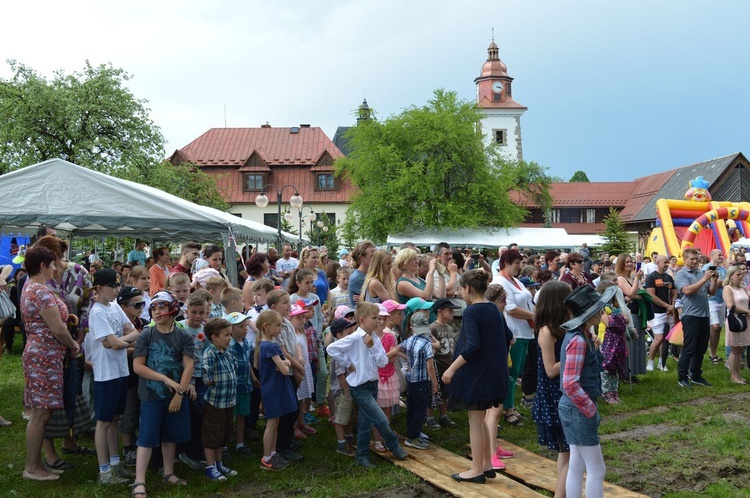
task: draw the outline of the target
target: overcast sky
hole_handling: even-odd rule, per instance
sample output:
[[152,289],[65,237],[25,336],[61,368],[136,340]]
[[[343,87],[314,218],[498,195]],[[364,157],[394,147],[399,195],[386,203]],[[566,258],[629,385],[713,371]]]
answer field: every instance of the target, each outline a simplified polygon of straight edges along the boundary
[[[529,108],[522,119],[524,158],[548,166],[550,173],[567,179],[580,168],[594,181],[622,181],[740,151],[747,155],[750,108],[747,21],[750,17],[750,1],[713,2],[686,0],[664,2],[540,1],[349,0],[329,1],[115,1],[42,1],[4,4],[0,28],[0,59],[16,59],[48,76],[57,68],[69,72],[81,69],[88,58],[94,65],[110,62],[132,74],[130,88],[137,97],[148,99],[152,118],[167,139],[166,156],[213,127],[225,126],[233,127],[292,126],[304,123],[322,127],[331,139],[337,126],[354,124],[354,111],[364,96],[382,119],[412,105],[424,105],[437,87],[452,90],[469,101],[475,98],[474,80],[485,60],[493,26],[500,54],[514,80],[513,99]],[[9,77],[8,65],[1,65],[0,76]]]

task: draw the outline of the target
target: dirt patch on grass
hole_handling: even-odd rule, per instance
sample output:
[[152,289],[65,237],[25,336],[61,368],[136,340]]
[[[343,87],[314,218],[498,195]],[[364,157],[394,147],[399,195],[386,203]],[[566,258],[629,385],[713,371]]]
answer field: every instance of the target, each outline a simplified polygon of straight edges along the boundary
[[600,438],[603,441],[621,441],[637,439],[644,439],[653,436],[657,436],[681,430],[681,428],[667,424],[656,424],[637,427],[632,429],[611,434],[601,435]]
[[391,489],[374,491],[356,495],[359,498],[413,498],[452,497],[453,495],[433,486],[426,482],[419,482],[412,485],[399,487]]

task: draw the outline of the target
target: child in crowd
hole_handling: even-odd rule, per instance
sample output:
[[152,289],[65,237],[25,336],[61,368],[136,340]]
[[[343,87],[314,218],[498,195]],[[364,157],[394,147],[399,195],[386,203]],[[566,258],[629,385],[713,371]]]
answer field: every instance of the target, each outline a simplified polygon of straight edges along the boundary
[[[427,425],[432,429],[445,426],[454,428],[458,425],[447,416],[447,390],[442,381],[442,375],[452,363],[455,351],[456,333],[453,320],[454,310],[459,308],[448,299],[440,298],[434,303],[433,308],[437,315],[437,320],[430,325],[430,331],[433,338],[438,344],[434,352],[434,358],[436,364],[440,398],[440,402],[436,403],[438,396],[434,397],[427,411]],[[439,409],[439,422],[434,419],[434,409]]]
[[275,287],[272,281],[269,279],[262,278],[253,282],[251,288],[253,304],[248,307],[247,314],[253,322],[256,322],[258,317],[262,311],[268,309],[267,300],[267,296],[269,292],[273,291]]
[[138,392],[141,403],[141,415],[140,419],[135,482],[132,486],[133,495],[143,498],[146,494],[145,482],[146,472],[153,448],[161,444],[163,459],[164,481],[174,484],[186,484],[183,480],[176,477],[173,471],[176,443],[190,440],[189,412],[185,396],[192,377],[194,362],[193,339],[189,333],[175,326],[174,317],[179,311],[179,304],[168,292],[159,292],[153,297],[149,310],[153,316],[154,325],[146,328],[138,337],[134,353],[134,371],[140,376]]
[[187,310],[186,304],[190,295],[190,277],[185,273],[178,272],[172,273],[167,277],[167,289],[175,298],[180,303],[181,311],[175,318],[176,321],[184,320]]
[[386,300],[383,304],[390,315],[390,319],[385,330],[394,334],[397,338],[401,337],[401,329],[403,318],[403,311],[406,307],[406,304],[401,304],[393,300]]
[[207,338],[210,342],[204,350],[203,359],[203,373],[204,383],[207,387],[203,415],[202,441],[206,458],[205,475],[212,480],[225,481],[227,476],[236,476],[237,472],[224,466],[222,462],[222,448],[227,445],[233,430],[234,407],[236,403],[237,385],[237,365],[229,347],[232,336],[232,323],[222,318],[210,318],[203,327]]
[[[305,368],[304,375],[296,393],[299,404],[299,412],[295,434],[296,438],[301,439],[318,432],[308,425],[309,417],[309,411],[313,389],[312,363],[311,354],[317,352],[316,336],[314,328],[307,318],[309,311],[299,304],[292,304],[289,316],[295,331],[297,343],[297,351],[302,354],[297,359]],[[312,329],[312,334],[308,335],[309,329]],[[301,299],[298,303],[304,303]]]
[[96,271],[93,281],[97,294],[97,300],[91,307],[89,318],[89,334],[95,338],[89,342],[90,348],[88,352],[94,374],[94,403],[96,418],[95,443],[99,465],[98,483],[103,484],[120,484],[128,482],[134,475],[120,464],[118,441],[118,418],[124,413],[127,399],[129,369],[128,371],[127,348],[136,341],[139,335],[123,310],[115,302],[120,286],[118,273],[110,268]]
[[244,456],[253,456],[252,452],[245,444],[245,433],[246,417],[250,414],[251,396],[254,386],[258,388],[259,384],[252,368],[252,361],[254,346],[248,339],[248,316],[238,312],[232,312],[225,317],[232,325],[232,338],[229,348],[235,359],[237,376],[237,384],[235,414],[236,452]]
[[[274,284],[271,280],[263,278],[253,282],[251,288],[253,303],[248,310],[247,314],[250,318],[252,324],[256,323],[257,319],[262,311],[268,310],[267,299],[268,294],[275,289]],[[249,413],[246,418],[246,429],[252,433],[255,431],[259,417],[260,409],[262,398],[260,389],[253,389],[250,394],[250,404]],[[255,329],[251,327],[248,331],[247,339],[253,346],[256,342],[257,334]],[[253,363],[251,368],[256,379],[259,378],[258,366],[257,363]]]
[[221,302],[221,296],[223,292],[229,286],[222,277],[217,276],[213,276],[206,279],[205,288],[212,296],[212,305],[211,310],[209,313],[209,318],[221,317],[227,313]]
[[[378,369],[378,391],[377,402],[383,411],[390,426],[391,420],[391,411],[393,407],[399,405],[399,398],[402,388],[399,378],[396,374],[396,366],[398,363],[398,354],[393,355],[389,355],[389,362],[383,367]],[[396,336],[390,332],[386,332],[386,328],[390,319],[390,315],[386,307],[382,304],[378,304],[379,312],[378,323],[374,333],[379,339],[387,355],[393,350],[398,350],[398,342]],[[377,453],[384,453],[387,451],[377,428],[373,428],[373,434],[375,441],[373,448]]]
[[[353,449],[354,443],[351,420],[353,409],[353,402],[346,379],[348,369],[340,362],[331,357],[330,374],[330,393],[334,401],[335,415],[335,422],[334,427],[337,439],[337,453],[348,456],[354,457],[356,453]],[[343,318],[333,320],[330,327],[331,332],[336,341],[350,334],[356,329],[357,323]]]
[[[627,355],[626,329],[629,320],[619,307],[616,295],[604,308],[604,312],[601,316],[599,327],[600,336],[603,331],[603,337],[600,350],[603,356],[601,375],[602,398],[609,404],[617,404],[621,403],[619,396],[619,379],[626,375]],[[613,282],[602,282],[597,287],[597,292],[602,293],[609,287],[617,285]]]
[[310,319],[315,329],[317,337],[315,356],[321,360],[314,365],[313,371],[315,399],[317,408],[316,415],[323,417],[330,416],[330,411],[326,405],[326,390],[328,378],[328,371],[325,359],[325,352],[322,346],[324,322],[320,297],[314,293],[315,287],[314,281],[316,277],[312,271],[307,269],[296,269],[290,279],[289,289],[291,302],[294,303],[301,299],[313,306],[313,313]]
[[349,277],[351,273],[351,269],[343,266],[336,270],[337,286],[330,291],[331,295],[330,309],[331,311],[331,318],[338,307],[344,305],[351,306],[348,294],[348,285]]
[[373,334],[379,320],[379,307],[372,303],[363,302],[358,305],[355,315],[359,324],[358,329],[353,333],[329,345],[327,349],[329,355],[345,366],[356,365],[355,369],[348,374],[346,378],[353,400],[357,403],[359,410],[359,418],[357,452],[357,463],[367,469],[375,468],[369,458],[370,430],[372,426],[377,427],[387,446],[397,459],[404,460],[409,455],[400,445],[397,437],[391,429],[383,412],[377,404],[378,368],[384,366],[389,362],[379,338]]
[[[291,307],[288,293],[282,290],[274,290],[267,295],[267,303],[270,309],[277,312],[282,318],[281,332],[272,338],[279,346],[285,359],[289,361],[292,367],[287,373],[294,389],[293,394],[296,399],[296,390],[303,378],[305,369],[303,364],[297,360],[302,354],[297,342],[294,326],[288,319]],[[302,456],[293,449],[299,445],[294,440],[294,431],[299,409],[295,401],[295,410],[281,415],[278,424],[278,438],[275,446],[286,461],[302,461]],[[258,370],[262,373],[260,366]]]
[[130,274],[130,285],[141,291],[143,294],[145,304],[142,312],[140,316],[144,323],[149,323],[151,319],[149,311],[151,302],[151,298],[149,295],[150,275],[147,268],[140,266],[134,266]]
[[[135,343],[127,348],[129,373],[128,382],[128,392],[125,410],[119,420],[119,431],[123,446],[125,463],[127,466],[134,467],[136,463],[137,447],[135,443],[135,434],[138,427],[138,420],[140,413],[140,403],[137,392],[138,382],[138,375],[133,372],[133,354]],[[140,316],[145,304],[143,293],[134,287],[130,286],[124,286],[120,290],[117,298],[117,302],[137,331],[142,331],[145,325]]]
[[[194,351],[194,364],[193,375],[188,390],[188,401],[191,429],[191,438],[179,455],[179,459],[194,470],[203,470],[203,466],[200,462],[204,459],[203,448],[201,437],[203,425],[203,410],[206,387],[203,381],[203,370],[202,366],[204,349],[207,343],[203,325],[208,313],[208,303],[204,294],[195,291],[188,299],[186,305],[187,309],[186,318],[178,324],[192,336]],[[176,275],[187,275],[182,272]]]
[[562,343],[560,363],[561,378],[560,385],[563,392],[558,408],[558,412],[565,436],[570,448],[570,459],[566,483],[566,496],[571,497],[582,497],[582,484],[584,473],[586,474],[586,496],[590,498],[603,497],[603,483],[606,469],[601,449],[598,432],[600,418],[596,403],[597,399],[601,394],[600,363],[598,351],[590,332],[600,321],[603,309],[616,294],[617,286],[608,287],[601,295],[589,286],[582,286],[571,293],[564,302],[574,317],[563,324],[562,328],[567,331]]
[[237,312],[244,313],[244,303],[242,297],[242,293],[241,289],[233,287],[228,287],[223,289],[220,298],[220,302],[224,309],[224,314],[226,315],[233,312]]
[[[272,309],[261,312],[256,323],[258,330],[258,342],[255,353],[255,362],[259,365],[260,377],[260,387],[264,401],[264,408],[266,419],[266,426],[263,439],[264,455],[261,460],[260,468],[264,470],[283,470],[290,464],[277,450],[278,439],[281,435],[281,418],[297,412],[298,408],[289,374],[292,367],[291,361],[286,358],[280,347],[275,341],[281,334],[283,319],[281,314]],[[269,294],[269,306],[273,307],[271,296]]]
[[433,350],[428,319],[424,313],[414,313],[410,319],[411,336],[399,345],[401,350],[406,353],[409,369],[406,377],[407,381],[407,437],[404,445],[417,449],[424,450],[429,449],[429,441],[420,437],[422,427],[425,421],[427,408],[430,404],[432,395],[438,393],[439,386],[437,382]]

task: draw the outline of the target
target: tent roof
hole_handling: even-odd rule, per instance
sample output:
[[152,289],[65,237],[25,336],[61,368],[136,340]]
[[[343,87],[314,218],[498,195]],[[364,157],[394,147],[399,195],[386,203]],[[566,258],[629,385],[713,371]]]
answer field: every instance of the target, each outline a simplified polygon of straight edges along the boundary
[[[278,232],[270,227],[211,208],[190,202],[152,187],[117,178],[82,167],[60,159],[53,159],[0,175],[0,226],[30,227],[44,223],[77,236],[106,236],[139,237],[149,239],[225,239],[231,231],[236,241],[274,241]],[[288,240],[293,242],[298,239],[290,234],[282,233]]]
[[416,231],[405,234],[389,235],[386,243],[391,246],[399,245],[405,242],[411,242],[420,246],[431,246],[445,241],[452,246],[465,247],[498,247],[516,243],[522,248],[543,249],[579,247],[584,242],[591,246],[598,246],[606,243],[602,236],[594,235],[570,235],[562,228],[487,228],[472,230],[456,230]]

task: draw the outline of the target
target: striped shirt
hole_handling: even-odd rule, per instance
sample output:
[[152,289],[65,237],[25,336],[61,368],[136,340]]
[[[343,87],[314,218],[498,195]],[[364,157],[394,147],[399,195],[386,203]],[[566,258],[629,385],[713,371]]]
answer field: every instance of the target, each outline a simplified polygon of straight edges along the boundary
[[413,383],[426,381],[430,380],[427,367],[427,361],[431,360],[434,356],[432,345],[429,338],[429,334],[418,334],[410,337],[400,345],[401,349],[406,352],[409,369],[406,375],[407,381]]
[[237,383],[236,362],[230,350],[220,351],[211,343],[209,343],[204,350],[203,361],[203,379],[205,383],[214,382],[208,388],[204,397],[205,401],[217,408],[229,408],[236,404]]

